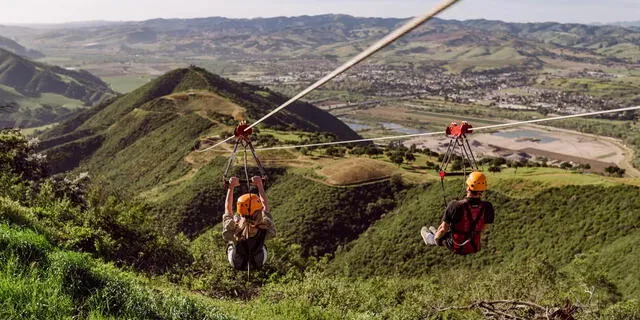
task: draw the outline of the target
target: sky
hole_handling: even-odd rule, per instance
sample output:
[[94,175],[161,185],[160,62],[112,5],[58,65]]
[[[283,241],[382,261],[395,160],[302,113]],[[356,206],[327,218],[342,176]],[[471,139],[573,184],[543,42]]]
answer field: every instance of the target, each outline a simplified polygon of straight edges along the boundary
[[[169,0],[0,0],[0,24],[60,23],[65,22],[98,20],[121,21],[143,20],[157,18],[187,18],[217,16],[238,18],[309,15],[337,13],[371,17],[408,17],[423,14],[442,0],[185,0],[181,1]],[[586,23],[627,21],[640,20],[640,0],[464,0],[439,17],[451,19],[488,19],[515,22],[532,22],[549,21]]]

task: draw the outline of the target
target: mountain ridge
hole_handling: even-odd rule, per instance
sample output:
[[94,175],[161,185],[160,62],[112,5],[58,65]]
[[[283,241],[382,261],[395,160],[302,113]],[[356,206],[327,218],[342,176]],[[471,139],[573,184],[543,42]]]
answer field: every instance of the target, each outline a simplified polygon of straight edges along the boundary
[[[176,69],[152,81],[140,88],[93,109],[89,110],[43,134],[43,145],[57,156],[59,166],[53,172],[67,171],[75,167],[99,149],[103,151],[102,160],[115,156],[146,135],[162,128],[171,131],[171,125],[186,129],[168,135],[181,141],[176,143],[182,152],[172,158],[182,169],[186,168],[182,160],[192,149],[197,140],[212,128],[214,134],[219,135],[232,130],[238,120],[244,119],[249,120],[260,117],[276,106],[289,99],[266,88],[236,82],[222,78],[198,67],[193,66],[188,68]],[[328,132],[334,134],[336,138],[345,140],[361,138],[345,124],[329,114],[307,103],[297,102],[282,112],[264,122],[264,126],[289,130],[293,129],[311,132]],[[83,147],[84,152],[65,152],[76,147]],[[183,120],[189,118],[194,123],[190,125]],[[97,168],[101,166],[95,163],[89,167]],[[87,144],[89,137],[93,137],[92,143]],[[149,142],[144,145],[152,145],[157,142]],[[69,163],[65,163],[65,158],[71,159]],[[120,171],[114,167],[113,172]]]
[[28,49],[21,45],[17,42],[11,39],[0,36],[0,48],[11,52],[17,55],[23,56],[30,59],[36,59],[44,57],[44,54],[36,50]]
[[[125,22],[108,26],[71,29],[55,29],[34,34],[31,41],[44,51],[65,49],[60,45],[72,43],[77,46],[79,51],[96,52],[109,48],[117,50],[122,54],[156,54],[175,57],[190,57],[204,55],[216,56],[223,60],[243,58],[258,59],[269,57],[291,58],[308,56],[319,57],[338,54],[341,58],[349,57],[350,53],[386,35],[407,20],[402,18],[361,18],[348,15],[328,15],[238,19],[215,17],[184,19],[156,19],[134,22]],[[587,54],[603,60],[635,62],[633,48],[640,43],[640,30],[608,25],[599,26],[583,24],[547,22],[541,23],[516,23],[493,20],[448,20],[435,18],[398,42],[374,59],[391,59],[396,51],[409,48],[413,45],[426,45],[432,49],[429,59],[457,60],[455,56],[447,57],[447,49],[477,47],[490,48],[510,45],[510,41],[527,43],[527,54],[543,51],[563,50],[576,56]],[[478,36],[475,38],[464,38],[470,34]],[[517,65],[523,60],[520,56]],[[432,38],[423,38],[428,34]]]
[[72,114],[77,109],[96,104],[116,95],[101,79],[84,70],[76,71],[32,61],[16,54],[0,48],[0,104],[11,106],[9,115],[0,120],[0,127],[36,127],[59,121]]

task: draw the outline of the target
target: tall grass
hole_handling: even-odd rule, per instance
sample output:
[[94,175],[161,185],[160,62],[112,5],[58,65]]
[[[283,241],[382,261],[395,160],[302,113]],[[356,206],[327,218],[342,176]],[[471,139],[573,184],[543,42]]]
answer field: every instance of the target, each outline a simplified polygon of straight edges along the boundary
[[111,318],[126,319],[228,319],[208,299],[191,295],[171,286],[152,286],[148,281],[136,275],[120,271],[112,265],[105,264],[92,258],[86,254],[64,251],[55,248],[43,237],[29,230],[16,229],[5,225],[0,225],[0,318],[5,319],[106,319]]

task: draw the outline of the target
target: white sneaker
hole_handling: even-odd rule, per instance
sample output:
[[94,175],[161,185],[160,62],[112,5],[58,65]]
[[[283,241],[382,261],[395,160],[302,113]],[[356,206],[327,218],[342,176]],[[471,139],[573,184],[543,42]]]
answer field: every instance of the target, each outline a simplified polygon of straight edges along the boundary
[[428,228],[425,226],[426,227],[422,227],[420,233],[426,245],[436,245],[435,238],[435,233],[434,235],[435,228],[433,227]]

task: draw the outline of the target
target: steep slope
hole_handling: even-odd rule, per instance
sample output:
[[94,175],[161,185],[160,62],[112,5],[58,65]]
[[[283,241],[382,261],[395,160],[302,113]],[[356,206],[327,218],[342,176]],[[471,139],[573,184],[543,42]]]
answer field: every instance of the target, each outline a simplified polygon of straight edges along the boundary
[[[397,179],[352,187],[332,187],[305,177],[290,168],[269,168],[268,191],[280,236],[268,242],[270,258],[267,268],[248,274],[230,269],[225,259],[226,243],[221,239],[219,222],[224,192],[219,180],[225,158],[219,157],[192,175],[160,185],[165,175],[174,175],[173,166],[185,152],[181,140],[215,123],[199,122],[192,112],[195,104],[169,103],[180,91],[143,104],[95,135],[103,140],[96,148],[105,154],[100,161],[89,158],[82,166],[98,165],[109,178],[101,180],[96,177],[93,188],[66,191],[81,198],[64,198],[50,182],[28,183],[10,175],[15,170],[28,170],[24,165],[0,173],[0,285],[0,295],[10,308],[2,308],[0,315],[53,315],[125,318],[186,319],[223,318],[225,313],[253,319],[362,318],[480,318],[475,311],[440,311],[447,306],[464,306],[481,301],[504,300],[532,301],[551,312],[568,301],[580,307],[580,314],[605,319],[634,319],[638,311],[638,253],[640,188],[616,183],[634,181],[588,176],[600,185],[571,186],[587,177],[558,171],[551,178],[564,187],[549,187],[551,182],[537,181],[533,171],[515,178],[505,173],[495,174],[488,197],[497,208],[497,219],[486,234],[483,253],[463,258],[423,244],[417,230],[423,225],[437,222],[442,211],[439,185],[406,185]],[[165,264],[165,274],[148,282],[72,250],[84,251],[122,266],[132,262],[134,268],[153,255],[155,264]],[[110,183],[119,191],[128,188],[148,191],[134,203],[120,202],[118,195],[102,189]],[[173,287],[157,288],[167,278],[190,292],[225,298],[216,301],[186,293]],[[183,232],[189,236],[158,237],[159,231]],[[79,118],[63,128],[65,132],[86,123]],[[510,309],[523,318],[532,317],[530,311]],[[92,117],[109,107],[104,106],[82,117]],[[170,262],[178,254],[187,256],[182,263]],[[4,165],[15,161],[10,157],[0,157]],[[9,152],[30,159],[29,152]],[[239,302],[228,297],[239,297],[252,300]],[[153,227],[148,224],[152,215],[156,218]],[[16,141],[10,133],[3,140]],[[513,197],[500,193],[508,189]]]
[[[375,224],[337,255],[331,266],[332,272],[363,276],[402,274],[427,274],[455,268],[465,268],[480,269],[501,264],[514,264],[544,260],[559,268],[570,265],[577,259],[585,259],[602,268],[627,297],[637,296],[640,292],[637,283],[626,281],[631,277],[640,278],[640,268],[626,265],[628,258],[637,256],[637,250],[625,246],[640,237],[640,225],[637,218],[640,211],[640,188],[627,186],[604,187],[594,186],[570,186],[559,189],[546,189],[531,198],[515,199],[493,192],[489,194],[488,200],[493,202],[497,212],[495,225],[490,226],[485,238],[485,249],[473,257],[462,257],[447,253],[441,248],[428,248],[422,242],[418,232],[424,224],[437,224],[442,211],[441,196],[437,186],[424,186],[413,189],[399,208]],[[626,259],[612,258],[621,252],[625,252]]]
[[10,113],[0,119],[0,127],[28,127],[39,126],[64,119],[76,109],[95,104],[116,95],[113,91],[100,79],[85,71],[74,71],[31,61],[15,54],[0,48],[0,104],[12,106]]
[[75,252],[56,243],[59,239],[51,234],[55,233],[33,214],[37,210],[51,214],[55,205],[55,199],[48,199],[50,207],[42,208],[27,207],[4,196],[0,196],[0,299],[2,303],[0,317],[4,319],[85,319],[90,318],[111,319],[230,319],[216,306],[214,301],[177,288],[171,285],[153,282],[141,275],[123,271],[87,253]]
[[[137,90],[118,99],[83,124],[80,128],[104,128],[113,124],[116,120],[135,109],[139,108],[155,112],[183,112],[198,111],[227,114],[237,118],[258,119],[277,106],[285,102],[288,98],[282,95],[261,87],[236,82],[220,77],[200,68],[191,67],[172,71],[158,78]],[[293,104],[282,112],[264,122],[269,127],[291,127],[306,131],[322,131],[332,133],[341,139],[354,139],[358,136],[346,125],[329,114],[307,103],[299,102]],[[207,103],[214,103],[209,108]]]
[[36,50],[27,49],[14,40],[0,36],[0,49],[4,49],[17,55],[25,57],[31,59],[36,59],[44,57],[42,53]]
[[[138,194],[142,192],[155,195],[153,205],[156,216],[161,220],[165,232],[172,234],[183,232],[189,235],[197,234],[220,221],[218,194],[223,192],[219,179],[225,160],[215,160],[207,166],[197,166],[186,160],[199,140],[204,137],[231,130],[239,118],[254,119],[266,113],[288,98],[261,88],[226,80],[196,67],[173,71],[128,94],[90,110],[84,112],[56,127],[42,136],[44,140],[40,145],[50,160],[52,172],[61,172],[71,170],[86,171],[122,191]],[[262,127],[312,132],[328,132],[340,139],[352,139],[360,137],[339,120],[309,104],[298,103],[269,120]],[[269,169],[270,181],[274,181],[282,169]],[[323,252],[331,251],[333,247],[329,246],[319,250]],[[365,199],[377,198],[377,192]]]
[[81,100],[87,104],[94,104],[113,94],[109,87],[100,79],[83,70],[77,71],[64,69],[59,67],[46,65],[28,60],[3,49],[0,49],[0,84],[14,88],[17,91],[26,95],[37,95],[43,93],[54,93],[62,95],[69,98]]
[[[209,133],[219,133],[232,128],[237,119],[244,118],[249,120],[258,118],[288,98],[260,87],[229,81],[196,67],[173,70],[142,87],[94,110],[86,112],[64,123],[58,128],[44,134],[42,147],[55,159],[55,173],[77,167],[82,162],[84,168],[104,174],[111,179],[124,179],[123,184],[135,190],[141,190],[157,183],[169,181],[185,173],[191,167],[182,160],[192,149],[199,139]],[[297,103],[265,122],[265,126],[284,129],[293,129],[311,132],[328,132],[340,139],[354,139],[360,137],[346,125],[329,114],[307,103]],[[150,168],[157,158],[166,161],[166,168],[157,163],[155,169]],[[157,170],[156,178],[151,178],[152,172],[145,169]]]

